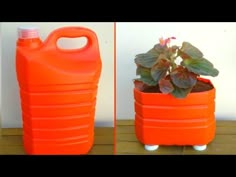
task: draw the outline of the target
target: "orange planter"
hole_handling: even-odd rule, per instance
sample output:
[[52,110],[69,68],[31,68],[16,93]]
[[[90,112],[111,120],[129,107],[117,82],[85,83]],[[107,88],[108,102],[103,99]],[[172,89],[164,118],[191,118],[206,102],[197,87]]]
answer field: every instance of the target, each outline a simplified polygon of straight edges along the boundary
[[[182,99],[178,99],[169,94],[155,93],[145,93],[140,91],[136,88],[134,88],[135,108],[135,129],[136,135],[139,141],[146,145],[205,145],[212,141],[215,135],[215,129],[216,125],[214,111],[215,113],[215,88],[208,91],[201,92],[195,93],[190,93],[186,98]],[[204,82],[210,82],[209,80],[200,78]]]
[[[98,84],[100,77],[102,66],[99,50],[98,42],[96,34],[92,31],[86,28],[78,27],[64,27],[56,30],[51,33],[45,41],[41,41],[36,30],[26,29],[22,29],[17,43],[16,54],[16,70],[20,91],[23,126],[23,137],[25,150],[29,154],[86,154],[92,147],[94,140],[94,121]],[[85,47],[78,49],[60,49],[57,45],[57,40],[63,37],[71,38],[86,37],[88,41]]]

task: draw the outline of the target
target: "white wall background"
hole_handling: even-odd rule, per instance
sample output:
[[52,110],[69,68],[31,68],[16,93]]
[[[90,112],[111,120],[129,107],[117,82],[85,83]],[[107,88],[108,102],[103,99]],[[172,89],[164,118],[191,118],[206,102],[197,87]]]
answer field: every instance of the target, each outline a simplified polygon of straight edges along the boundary
[[[39,27],[40,35],[41,39],[44,41],[50,32],[57,28],[65,26],[80,26],[89,28],[96,32],[98,39],[102,61],[103,66],[99,84],[97,99],[96,113],[95,122],[95,126],[107,126],[114,127],[114,23],[100,23],[96,22],[86,23],[57,23],[48,22],[44,23],[1,23],[2,41],[2,61],[1,66],[2,92],[1,99],[2,121],[2,127],[6,128],[10,127],[22,127],[22,123],[21,116],[19,95],[18,90],[18,84],[16,79],[15,66],[15,49],[17,37],[17,26],[31,25]],[[72,44],[78,46],[77,42],[81,43],[81,41],[78,41]],[[65,47],[68,44],[61,44]]]
[[177,40],[172,40],[171,44],[176,44],[181,45],[183,41],[190,42],[202,51],[205,58],[209,59],[220,72],[217,77],[205,77],[211,79],[216,88],[216,110],[215,115],[218,120],[222,119],[229,120],[236,120],[236,78],[235,80],[236,73],[236,69],[235,65],[236,61],[236,23],[218,23],[206,22],[202,23],[190,22],[183,23],[177,22],[170,23],[165,22],[145,23],[116,23],[116,36],[117,56],[116,60],[117,74],[117,86],[116,91],[117,97],[116,101],[117,111],[117,119],[134,119],[134,111],[133,84],[132,80],[136,77],[136,66],[134,62],[135,55],[137,54],[146,52],[159,42],[158,40],[161,36],[165,38],[175,36]]

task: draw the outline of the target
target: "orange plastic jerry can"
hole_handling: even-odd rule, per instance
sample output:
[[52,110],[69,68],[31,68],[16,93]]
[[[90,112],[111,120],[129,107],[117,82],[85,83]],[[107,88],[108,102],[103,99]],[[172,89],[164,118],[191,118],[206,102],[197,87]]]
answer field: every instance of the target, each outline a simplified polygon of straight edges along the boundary
[[[94,122],[97,91],[102,65],[100,55],[98,41],[95,32],[89,29],[81,27],[65,27],[54,30],[43,42],[39,37],[39,33],[37,28],[22,28],[21,26],[18,30],[18,37],[16,51],[16,70],[20,93],[23,128],[23,141],[25,150],[27,154],[87,154],[92,147],[94,140]],[[84,47],[77,49],[62,49],[57,46],[57,40],[63,37],[70,38],[87,37],[87,43]]]

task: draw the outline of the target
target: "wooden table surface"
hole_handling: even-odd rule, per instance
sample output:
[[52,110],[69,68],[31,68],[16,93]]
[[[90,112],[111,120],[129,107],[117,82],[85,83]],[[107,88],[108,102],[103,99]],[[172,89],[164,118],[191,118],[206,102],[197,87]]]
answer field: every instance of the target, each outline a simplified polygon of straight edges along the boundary
[[149,155],[153,154],[154,155],[160,154],[177,155],[183,155],[188,154],[192,155],[197,154],[210,154],[219,155],[217,154],[232,155],[232,154],[236,155],[236,121],[217,121],[216,130],[216,135],[213,141],[208,145],[206,150],[200,152],[193,149],[192,146],[159,146],[158,150],[152,151],[147,151],[144,149],[144,145],[139,142],[136,137],[134,129],[134,120],[117,120],[116,125],[116,154],[139,155],[143,155],[147,154]]
[[[22,133],[22,129],[20,128],[4,128],[1,130],[0,141],[0,155],[22,155],[26,154],[23,148]],[[96,127],[95,130],[95,135],[94,144],[89,154],[94,155],[113,155],[114,153],[114,128],[112,127]]]
[[[88,154],[107,155],[113,155],[115,150],[115,154],[120,155],[159,155],[157,154],[164,155],[166,154],[171,155],[195,155],[199,154],[228,155],[236,155],[236,121],[217,121],[216,134],[214,139],[207,147],[206,151],[196,151],[190,146],[161,146],[155,151],[149,152],[144,149],[144,145],[139,142],[136,137],[134,130],[134,120],[117,120],[115,129],[116,135],[114,136],[114,128],[112,127],[95,127],[95,138],[94,145],[92,149]],[[18,128],[12,128],[10,129],[2,129],[0,139],[0,154],[2,155],[6,154],[13,155],[24,155],[25,153],[23,148],[22,133],[22,129]],[[114,137],[117,138],[116,139],[114,147]]]

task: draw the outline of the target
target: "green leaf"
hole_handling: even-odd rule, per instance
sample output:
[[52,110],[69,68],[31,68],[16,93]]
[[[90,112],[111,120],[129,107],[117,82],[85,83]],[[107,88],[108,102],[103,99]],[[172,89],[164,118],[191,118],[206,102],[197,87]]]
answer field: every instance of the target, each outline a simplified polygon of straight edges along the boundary
[[143,77],[140,77],[142,78],[137,78],[134,80],[140,81],[150,86],[156,86],[157,84],[158,83],[151,78],[145,77],[147,78]]
[[174,87],[170,81],[171,80],[169,80],[162,78],[161,80],[160,78],[159,85],[160,89],[162,93],[166,94],[171,93],[174,89]]
[[155,63],[159,56],[159,54],[149,53],[143,53],[145,54],[140,54],[136,55],[135,62],[138,65],[140,65],[147,68],[151,68]]
[[155,55],[159,55],[161,53],[153,47],[153,48],[148,51],[147,53]]
[[163,46],[159,44],[157,44],[153,47],[159,54],[164,52],[169,48],[167,46]]
[[143,77],[151,77],[150,73],[150,69],[148,68],[143,67],[139,65],[138,64],[136,71],[136,75],[139,75]]
[[193,73],[188,71],[187,69],[182,67],[183,66],[180,66],[170,73],[171,79],[174,84],[180,88],[188,88],[192,87],[196,84],[197,80],[197,75]]
[[189,94],[192,89],[193,88],[186,88],[188,89],[180,88],[176,87],[178,86],[174,86],[174,88],[173,92],[171,92],[172,95],[177,98],[184,98]]
[[[158,44],[154,46],[154,50],[158,53],[159,53],[159,55],[165,56],[165,58],[169,60],[171,56],[175,51],[177,48],[177,46],[173,46],[173,49],[172,47],[168,48],[167,46],[162,46],[159,44]],[[151,49],[149,52],[153,52]]]
[[136,74],[141,76],[140,77],[140,78],[134,80],[141,81],[146,84],[150,86],[157,85],[157,82],[153,80],[152,75],[151,77],[151,72],[149,68],[145,68],[141,66],[138,66],[136,70]]
[[202,52],[197,48],[188,42],[184,42],[183,41],[182,46],[180,50],[184,53],[191,57],[192,58],[202,58],[203,56]]
[[179,49],[177,53],[179,57],[180,56],[182,59],[191,58],[190,56],[189,56],[185,53],[180,50]]
[[156,50],[154,49],[156,48],[153,48],[151,49],[146,53],[154,55],[159,56],[160,53]]
[[154,80],[158,82],[161,78],[165,77],[170,66],[170,61],[165,59],[159,59],[157,63],[151,68],[151,75]]
[[174,51],[175,50],[176,50],[175,45],[173,48],[169,48],[166,46],[161,46],[160,44],[156,44],[152,49],[147,52],[148,53],[159,55],[164,55],[168,58],[171,56]]
[[213,64],[211,62],[204,58],[194,59],[188,58],[190,59],[186,59],[181,62],[181,65],[185,66],[188,70],[197,74],[202,75],[215,77],[216,76],[220,73],[219,72],[218,70],[214,68]]

